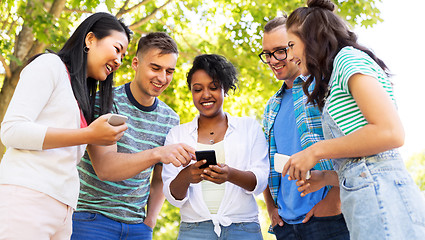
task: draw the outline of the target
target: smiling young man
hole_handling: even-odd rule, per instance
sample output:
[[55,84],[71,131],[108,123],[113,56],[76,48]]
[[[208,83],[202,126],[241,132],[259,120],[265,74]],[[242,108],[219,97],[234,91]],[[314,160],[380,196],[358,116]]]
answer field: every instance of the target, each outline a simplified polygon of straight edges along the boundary
[[[266,24],[264,28],[263,45],[263,50],[260,56],[261,60],[270,67],[277,79],[283,81],[282,86],[273,97],[269,99],[265,109],[263,122],[265,134],[269,147],[270,169],[269,184],[263,194],[265,199],[274,234],[278,240],[305,239],[313,240],[318,239],[322,240],[337,239],[349,239],[348,231],[340,209],[339,188],[335,187],[329,190],[325,187],[310,196],[301,197],[294,180],[289,182],[288,177],[274,171],[274,159],[275,153],[290,155],[296,153],[318,141],[323,139],[321,124],[321,114],[318,108],[311,104],[306,104],[307,98],[303,92],[302,85],[305,79],[300,73],[297,65],[287,60],[287,47],[288,39],[285,26],[286,17],[277,17]],[[333,170],[331,160],[323,160],[313,168],[319,170]]]
[[128,129],[120,140],[113,146],[101,146],[89,145],[86,153],[78,166],[81,186],[78,205],[73,217],[73,234],[71,239],[129,239],[152,239],[152,230],[155,225],[157,216],[162,206],[164,198],[162,191],[162,163],[178,166],[184,165],[189,162],[194,154],[194,149],[185,144],[178,144],[163,146],[167,134],[171,127],[179,124],[179,117],[171,108],[157,98],[170,85],[176,65],[178,55],[177,44],[165,33],[157,32],[148,34],[139,40],[137,52],[132,61],[132,67],[135,71],[135,76],[133,81],[114,89],[113,113],[124,115],[128,117],[127,123]]

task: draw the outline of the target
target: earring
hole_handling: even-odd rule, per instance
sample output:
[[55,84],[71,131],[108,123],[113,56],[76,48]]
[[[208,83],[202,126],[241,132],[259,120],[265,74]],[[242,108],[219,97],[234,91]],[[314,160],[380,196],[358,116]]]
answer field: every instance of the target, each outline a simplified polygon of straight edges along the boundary
[[87,53],[89,52],[89,48],[86,46],[84,46],[83,50],[86,54]]

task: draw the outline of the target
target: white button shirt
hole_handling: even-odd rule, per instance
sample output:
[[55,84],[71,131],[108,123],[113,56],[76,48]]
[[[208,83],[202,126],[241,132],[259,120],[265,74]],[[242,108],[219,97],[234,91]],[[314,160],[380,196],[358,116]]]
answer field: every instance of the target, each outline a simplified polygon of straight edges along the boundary
[[[163,169],[162,176],[164,184],[163,191],[168,201],[173,205],[180,208],[181,220],[184,222],[198,222],[212,220],[216,234],[219,236],[221,231],[220,226],[228,226],[233,223],[248,222],[258,222],[258,209],[254,195],[261,194],[266,187],[269,171],[269,162],[267,156],[267,144],[263,133],[261,127],[257,121],[248,117],[233,117],[226,113],[228,120],[228,127],[224,139],[224,144],[226,164],[231,167],[244,171],[251,171],[255,175],[257,185],[253,191],[248,191],[238,186],[228,182],[223,184],[226,184],[224,196],[217,214],[211,214],[208,209],[203,199],[202,192],[202,183],[190,184],[187,194],[184,199],[178,200],[173,197],[170,191],[170,184],[184,167],[178,168],[171,164],[164,164]],[[165,145],[180,143],[185,143],[196,148],[198,136],[198,116],[191,122],[180,125],[172,128],[166,138]]]

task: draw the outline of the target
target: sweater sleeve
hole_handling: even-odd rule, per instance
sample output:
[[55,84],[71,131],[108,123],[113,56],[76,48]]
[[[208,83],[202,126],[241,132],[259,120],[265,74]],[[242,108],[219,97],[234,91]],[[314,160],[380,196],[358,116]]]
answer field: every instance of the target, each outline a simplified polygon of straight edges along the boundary
[[49,100],[62,71],[65,66],[58,56],[51,54],[43,54],[34,60],[24,68],[20,75],[20,78],[1,125],[1,140],[6,147],[29,150],[42,150],[44,139],[48,126],[42,125],[37,123],[37,118]]

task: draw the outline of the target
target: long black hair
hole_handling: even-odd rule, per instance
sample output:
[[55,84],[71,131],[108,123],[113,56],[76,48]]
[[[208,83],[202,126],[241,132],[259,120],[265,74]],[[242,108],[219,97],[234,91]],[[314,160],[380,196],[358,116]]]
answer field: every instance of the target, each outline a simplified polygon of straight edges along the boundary
[[[74,95],[88,123],[92,122],[94,117],[94,112],[93,112],[98,82],[97,80],[87,76],[87,53],[83,51],[86,46],[85,41],[86,35],[91,32],[94,34],[97,39],[101,39],[110,35],[112,30],[125,33],[130,43],[131,30],[120,20],[108,13],[95,13],[87,18],[80,24],[72,35],[57,54],[66,65],[70,74],[72,87]],[[108,75],[105,81],[100,81],[99,88],[99,95],[100,99],[99,104],[100,109],[99,114],[104,114],[110,111],[112,106],[112,101],[113,73]]]
[[[357,37],[354,32],[350,31],[346,23],[338,16],[333,12],[335,5],[329,0],[308,0],[307,7],[301,7],[292,12],[288,18],[286,23],[287,31],[295,34],[304,42],[305,48],[304,52],[307,69],[311,75],[303,86],[304,93],[308,96],[308,102],[315,104],[321,109],[323,108],[325,99],[328,93],[328,86],[333,69],[333,62],[336,56],[341,49],[347,46],[351,46],[368,54],[384,71],[389,76],[389,71],[384,62],[380,59],[370,50],[357,43]],[[316,83],[315,88],[310,95],[307,89],[315,79]]]

